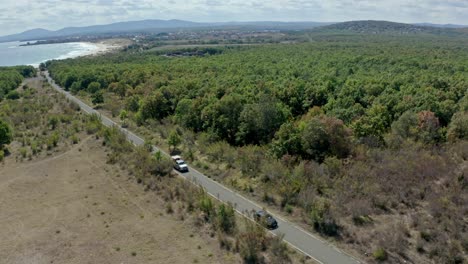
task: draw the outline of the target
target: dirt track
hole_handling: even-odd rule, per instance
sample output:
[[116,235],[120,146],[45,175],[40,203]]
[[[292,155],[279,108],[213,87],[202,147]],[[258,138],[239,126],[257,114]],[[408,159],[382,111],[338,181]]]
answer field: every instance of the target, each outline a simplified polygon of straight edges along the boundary
[[99,143],[91,136],[63,154],[40,161],[25,163],[16,163],[11,160],[0,166],[0,259],[0,263],[194,263],[235,263],[237,258],[220,251],[216,239],[200,235],[191,225],[165,213],[164,205],[153,192],[144,192],[142,187],[129,180],[127,175],[114,166],[105,164],[106,154]]

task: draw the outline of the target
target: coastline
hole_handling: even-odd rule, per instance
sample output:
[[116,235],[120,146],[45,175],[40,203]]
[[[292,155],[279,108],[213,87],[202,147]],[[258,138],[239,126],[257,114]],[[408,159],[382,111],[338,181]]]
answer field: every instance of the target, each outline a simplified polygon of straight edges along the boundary
[[[65,44],[76,45],[80,46],[75,50],[71,51],[66,54],[61,55],[57,57],[48,59],[38,63],[34,63],[28,64],[36,68],[38,68],[41,63],[48,60],[61,60],[81,57],[90,56],[96,56],[100,55],[121,49],[126,46],[132,42],[130,40],[122,39],[110,39],[108,40],[104,40],[97,42],[71,42]],[[57,45],[55,44],[42,44],[45,45]]]
[[83,42],[86,43],[91,44],[97,46],[97,49],[91,54],[83,55],[86,56],[99,55],[121,49],[131,44],[132,42],[131,40],[125,39],[106,39],[108,40],[104,40],[97,42]]

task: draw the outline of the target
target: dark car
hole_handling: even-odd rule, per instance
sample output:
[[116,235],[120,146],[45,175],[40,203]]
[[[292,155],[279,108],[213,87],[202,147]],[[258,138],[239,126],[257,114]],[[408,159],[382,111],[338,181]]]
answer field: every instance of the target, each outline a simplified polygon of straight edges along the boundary
[[266,227],[270,229],[276,229],[278,226],[278,224],[275,218],[266,212],[262,210],[258,211],[256,211],[254,215],[254,219],[258,222],[259,222]]

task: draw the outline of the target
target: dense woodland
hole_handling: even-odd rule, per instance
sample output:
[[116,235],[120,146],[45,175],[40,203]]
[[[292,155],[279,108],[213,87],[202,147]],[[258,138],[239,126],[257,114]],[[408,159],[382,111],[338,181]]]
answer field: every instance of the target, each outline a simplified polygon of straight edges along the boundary
[[35,75],[36,71],[34,67],[30,66],[18,66],[14,67],[0,67],[0,101],[5,97],[17,97],[16,93],[11,91],[16,89],[26,77],[31,77]]
[[[299,217],[317,231],[347,245],[349,249],[368,261],[458,263],[466,261],[468,248],[466,216],[468,212],[467,176],[468,140],[468,44],[466,39],[426,37],[337,36],[321,37],[309,43],[199,49],[205,56],[168,57],[162,52],[124,52],[98,57],[49,62],[45,65],[55,80],[71,92],[90,97],[96,105],[102,105],[116,115],[123,109],[132,123],[149,128],[155,122],[173,127],[184,139],[182,150],[193,159],[195,148],[212,163],[224,164],[213,171],[220,179],[233,185],[239,180],[246,182],[248,192],[263,193],[263,201],[277,206],[294,217]],[[189,138],[195,134],[195,142]]]

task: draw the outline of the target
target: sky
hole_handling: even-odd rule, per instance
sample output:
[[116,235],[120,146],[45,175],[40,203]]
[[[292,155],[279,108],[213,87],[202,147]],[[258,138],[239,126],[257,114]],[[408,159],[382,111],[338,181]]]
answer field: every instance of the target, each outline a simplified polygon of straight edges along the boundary
[[468,25],[468,0],[319,0],[172,0],[27,0],[0,0],[0,35],[12,34],[35,28],[42,28],[54,30],[70,26],[84,26],[134,20],[153,19],[178,19],[202,22],[251,21],[303,21],[336,22],[355,20],[384,20],[407,23],[426,22],[445,24],[449,23]]

